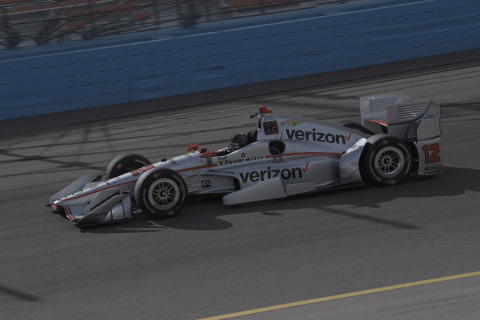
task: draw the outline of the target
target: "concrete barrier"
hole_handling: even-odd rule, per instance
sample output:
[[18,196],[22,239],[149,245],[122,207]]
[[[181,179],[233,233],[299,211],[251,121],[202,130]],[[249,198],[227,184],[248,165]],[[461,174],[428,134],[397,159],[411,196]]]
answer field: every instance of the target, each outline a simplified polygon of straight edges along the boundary
[[429,0],[413,2],[352,12],[285,21],[201,34],[186,35],[174,38],[134,43],[25,57],[16,57],[0,60],[0,119],[6,119],[163,97],[314,74],[480,48],[480,3],[476,0]]

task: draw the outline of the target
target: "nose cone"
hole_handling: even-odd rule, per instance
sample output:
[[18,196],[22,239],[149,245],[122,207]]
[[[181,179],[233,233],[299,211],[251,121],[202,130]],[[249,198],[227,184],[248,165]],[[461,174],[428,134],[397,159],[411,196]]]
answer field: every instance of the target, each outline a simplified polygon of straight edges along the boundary
[[54,205],[59,206],[73,205],[80,204],[87,202],[92,200],[92,199],[95,195],[95,193],[91,192],[87,192],[91,190],[82,190],[84,191],[79,191],[61,198],[55,201],[54,200]]
[[54,201],[53,205],[56,206],[61,206],[68,205],[68,203],[66,203],[67,199],[66,198],[63,198],[59,199],[55,201]]

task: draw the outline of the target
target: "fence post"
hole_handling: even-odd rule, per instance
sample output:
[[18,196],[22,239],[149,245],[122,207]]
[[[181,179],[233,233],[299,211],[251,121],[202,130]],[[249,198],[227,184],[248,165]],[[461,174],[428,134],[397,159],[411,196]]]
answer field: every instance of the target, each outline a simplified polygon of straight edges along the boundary
[[5,46],[9,49],[15,48],[19,43],[23,40],[20,34],[12,28],[11,27],[8,18],[7,10],[4,6],[2,9],[3,14],[3,18],[1,23],[0,24],[0,30],[3,29],[3,30],[6,35],[5,41]]
[[208,0],[204,0],[205,4],[205,8],[206,16],[207,21],[209,22],[211,21],[210,16],[210,1]]
[[181,11],[180,2],[182,0],[176,0],[177,16],[178,22],[180,26],[181,24],[182,15]]
[[261,14],[264,14],[265,13],[264,2],[263,0],[259,0],[260,4],[260,10]]
[[93,4],[91,0],[88,0],[88,5],[90,17],[89,22],[90,26],[92,30],[92,35],[94,35],[90,38],[92,38],[96,36],[96,28],[94,22],[94,15]]
[[159,13],[158,4],[158,0],[154,0],[153,5],[154,3],[155,19],[156,29],[160,29],[160,24]]

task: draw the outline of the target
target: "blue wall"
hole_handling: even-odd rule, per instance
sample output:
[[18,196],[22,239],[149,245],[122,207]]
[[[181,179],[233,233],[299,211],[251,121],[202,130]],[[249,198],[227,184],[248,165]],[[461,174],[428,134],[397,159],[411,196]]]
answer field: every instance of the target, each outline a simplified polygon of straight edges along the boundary
[[346,13],[300,19],[209,33],[189,35],[175,38],[41,55],[0,60],[0,119],[6,119],[162,97],[307,75],[480,48],[480,3],[476,0],[429,0]]

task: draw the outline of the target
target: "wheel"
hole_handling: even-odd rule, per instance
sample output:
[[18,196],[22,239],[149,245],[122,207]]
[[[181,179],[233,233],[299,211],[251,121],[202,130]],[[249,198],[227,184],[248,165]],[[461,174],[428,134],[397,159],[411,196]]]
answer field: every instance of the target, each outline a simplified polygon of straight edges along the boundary
[[335,123],[337,124],[345,127],[348,128],[360,131],[360,132],[371,135],[374,135],[374,133],[361,125],[361,124],[351,121],[347,120],[346,121],[342,121]]
[[134,153],[124,154],[118,156],[111,161],[107,168],[106,175],[107,180],[121,175],[148,165],[152,163],[149,160],[142,156]]
[[135,198],[137,203],[144,213],[155,219],[160,218],[169,218],[179,213],[185,204],[187,193],[187,186],[183,178],[177,173],[170,169],[160,168],[147,171],[138,180],[135,187]]
[[366,176],[370,181],[377,185],[384,186],[394,185],[402,182],[407,177],[411,170],[413,158],[412,151],[406,142],[396,137],[383,134],[379,134],[368,139],[363,153],[361,158],[362,176]]

